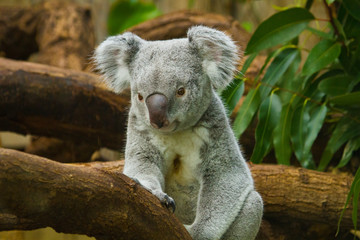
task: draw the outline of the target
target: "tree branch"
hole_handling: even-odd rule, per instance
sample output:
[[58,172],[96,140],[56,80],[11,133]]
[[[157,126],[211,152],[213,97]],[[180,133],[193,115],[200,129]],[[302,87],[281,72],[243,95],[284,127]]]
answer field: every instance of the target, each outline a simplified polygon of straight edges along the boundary
[[[28,154],[12,150],[0,149],[0,187],[2,191],[0,197],[0,230],[21,229],[32,229],[49,226],[60,232],[86,234],[90,236],[110,236],[115,239],[145,239],[144,235],[148,239],[185,239],[182,226],[168,210],[163,207],[157,198],[121,173],[123,166],[123,161],[109,162],[98,162],[79,164],[63,164]],[[277,165],[256,165],[250,164],[256,187],[263,198],[265,206],[264,218],[275,218],[279,221],[286,221],[290,219],[306,222],[316,222],[336,226],[353,178],[351,177],[318,172],[299,168]],[[351,209],[346,210],[341,226],[347,229],[352,228]],[[164,238],[168,235],[174,235],[174,238]],[[160,232],[162,237],[158,238]]]
[[30,133],[36,135],[56,137],[77,142],[82,142],[99,147],[103,146],[115,149],[122,149],[124,136],[125,125],[127,118],[127,107],[129,103],[129,94],[118,95],[101,87],[99,79],[97,75],[67,69],[63,69],[50,66],[0,58],[0,130],[7,131],[12,131],[24,134]]
[[34,229],[49,226],[60,232],[83,234],[101,239],[191,239],[184,227],[169,210],[162,206],[159,200],[149,192],[121,173],[119,167],[115,166],[104,168],[93,167],[89,164],[77,165],[63,164],[32,155],[12,150],[0,149],[0,230],[25,229]]

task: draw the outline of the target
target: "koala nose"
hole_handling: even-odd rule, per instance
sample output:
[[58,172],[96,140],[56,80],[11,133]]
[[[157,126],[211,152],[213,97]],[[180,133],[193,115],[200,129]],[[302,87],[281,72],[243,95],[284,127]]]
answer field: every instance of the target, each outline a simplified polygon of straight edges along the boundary
[[146,102],[147,107],[149,112],[150,120],[151,125],[155,128],[158,129],[168,126],[169,124],[167,117],[168,101],[166,96],[162,94],[156,93],[147,97]]

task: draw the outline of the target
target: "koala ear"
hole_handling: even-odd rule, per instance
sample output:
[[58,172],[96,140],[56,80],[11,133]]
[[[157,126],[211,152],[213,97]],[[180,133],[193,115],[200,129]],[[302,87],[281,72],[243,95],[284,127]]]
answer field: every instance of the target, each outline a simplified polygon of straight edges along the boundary
[[212,83],[213,86],[217,89],[226,87],[233,79],[233,74],[236,69],[237,62],[239,59],[238,50],[234,42],[224,33],[220,31],[210,28],[202,26],[196,26],[189,29],[187,35],[190,45],[190,46],[198,51],[203,60],[203,68]]
[[129,87],[131,78],[130,76],[129,65],[139,49],[141,44],[146,41],[131,33],[125,33],[120,35],[116,36],[109,37],[96,48],[95,53],[93,58],[96,65],[96,69],[100,71],[104,76],[104,80],[107,85],[114,91],[118,93]]

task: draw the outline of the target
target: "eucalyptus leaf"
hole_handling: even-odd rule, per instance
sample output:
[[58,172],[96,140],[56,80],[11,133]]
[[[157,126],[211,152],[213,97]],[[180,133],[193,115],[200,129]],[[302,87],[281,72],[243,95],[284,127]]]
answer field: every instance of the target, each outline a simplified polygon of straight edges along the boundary
[[325,93],[329,96],[334,96],[341,95],[347,93],[351,90],[351,83],[353,80],[353,78],[347,75],[337,75],[322,80],[319,84],[318,87],[319,90]]
[[280,117],[281,107],[281,103],[280,99],[277,95],[273,93],[262,102],[260,106],[259,113],[259,121],[257,127],[255,131],[255,140],[256,140],[253,152],[250,161],[254,163],[260,163],[266,154],[267,154],[271,147],[273,131],[278,122]]
[[343,0],[342,2],[345,7],[354,18],[360,21],[360,1],[358,0]]
[[302,72],[303,75],[310,75],[320,70],[328,65],[334,61],[339,55],[341,50],[341,46],[339,43],[329,40],[322,40],[310,51],[309,55],[304,64]]
[[304,148],[303,150],[305,154],[310,154],[311,152],[311,148],[323,125],[326,116],[327,110],[327,108],[325,104],[324,104],[320,106],[315,105],[315,109],[310,113],[310,120],[308,126],[308,130],[305,141]]
[[294,150],[295,155],[302,166],[306,168],[313,168],[314,166],[311,152],[304,152],[307,137],[309,130],[310,116],[309,112],[309,108],[307,105],[308,100],[305,100],[301,107],[297,108],[294,113],[293,120],[291,126],[291,140]]
[[260,94],[262,99],[264,99],[270,92],[272,88],[271,87],[275,85],[281,78],[285,72],[294,61],[300,54],[298,49],[296,48],[288,48],[286,49],[285,49],[277,56],[275,58],[268,68],[262,80],[263,86],[260,87]]
[[354,225],[354,229],[357,230],[357,225],[358,207],[358,201],[360,193],[360,182],[359,180],[355,182],[355,185],[353,195],[353,201],[352,208],[353,206],[352,213],[352,220]]
[[266,20],[261,23],[255,31],[249,42],[245,51],[247,55],[248,54],[266,49],[288,41],[294,38],[300,34],[307,26],[310,21],[314,19],[314,16],[307,10],[303,8],[291,8],[284,11],[275,14]]
[[290,140],[290,135],[291,123],[293,112],[293,110],[291,106],[291,102],[282,108],[280,116],[279,122],[275,128],[274,131],[273,142],[275,153],[275,154],[278,164],[289,165],[290,165],[290,160],[292,152]]
[[241,79],[236,78],[221,94],[221,96],[224,102],[229,114],[231,114],[242,96],[244,92],[244,81]]
[[345,146],[342,157],[338,165],[337,164],[337,168],[340,168],[346,166],[351,159],[353,152],[359,149],[360,149],[360,134],[359,132],[359,136],[354,138],[347,142],[347,143]]
[[359,109],[360,107],[360,91],[356,91],[358,92],[354,92],[345,94],[330,98],[329,101],[337,106],[340,106],[346,108],[352,108]]
[[348,118],[342,118],[337,124],[324,150],[321,158],[320,161],[318,168],[319,171],[323,171],[325,170],[334,154],[342,145],[356,136],[360,133],[360,125],[354,121]]
[[286,89],[286,91],[279,91],[278,95],[280,96],[282,102],[285,103],[289,103],[289,102],[293,96],[293,93],[296,92],[300,91],[302,89],[303,79],[297,72],[301,63],[301,54],[297,54],[291,63],[288,68],[280,79],[277,84],[281,89]]
[[239,138],[241,135],[246,129],[252,120],[259,107],[261,100],[259,92],[259,87],[256,88],[251,90],[250,90],[238,112],[238,113],[233,124],[233,130],[236,137]]
[[[355,174],[353,182],[352,182],[350,190],[347,196],[347,198],[341,213],[339,218],[337,232],[336,231],[336,236],[338,235],[340,228],[340,224],[342,220],[344,214],[351,199],[354,194],[355,189],[357,189],[359,188],[360,176],[360,168],[358,168],[356,174]],[[357,205],[358,203],[356,202],[355,204]]]
[[161,15],[161,12],[157,9],[155,5],[151,3],[146,3],[141,1],[127,0],[118,0],[111,4],[109,13],[107,25],[109,34],[112,35],[118,34],[130,27],[145,21]]
[[243,66],[241,71],[234,80],[226,89],[221,92],[221,96],[227,108],[229,114],[231,114],[242,96],[244,91],[244,81],[242,78],[245,74],[248,68],[251,64],[257,55],[258,54],[253,54],[247,58]]
[[334,38],[333,34],[324,32],[316,29],[309,26],[307,26],[306,30],[307,30],[311,32],[324,39],[333,40],[334,40]]

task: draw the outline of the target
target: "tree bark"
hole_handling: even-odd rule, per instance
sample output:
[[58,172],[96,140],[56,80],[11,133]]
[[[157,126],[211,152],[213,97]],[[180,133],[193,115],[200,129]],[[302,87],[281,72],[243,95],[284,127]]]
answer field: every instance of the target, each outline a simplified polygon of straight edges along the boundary
[[198,25],[202,25],[218,29],[227,33],[237,44],[241,49],[245,49],[246,44],[250,38],[250,34],[243,29],[240,25],[240,23],[231,17],[210,13],[203,13],[192,11],[180,11],[176,12],[170,13],[145,22],[130,28],[126,31],[132,32],[147,40],[163,40],[186,37],[187,30],[192,26]]
[[98,147],[108,147],[114,149],[122,149],[123,145],[125,127],[127,119],[126,112],[130,97],[126,94],[118,95],[102,87],[96,75],[82,72],[57,68],[44,65],[11,60],[0,58],[0,130],[7,131],[12,131],[24,134],[30,133],[36,135],[56,137],[66,140],[85,143]]
[[[2,193],[0,197],[0,230],[21,229],[31,229],[49,226],[60,232],[86,234],[90,236],[108,235],[120,239],[142,239],[138,236],[154,236],[147,239],[156,239],[155,234],[173,234],[164,228],[174,229],[176,238],[183,230],[180,223],[159,203],[158,199],[122,174],[123,161],[109,162],[98,162],[79,164],[64,164],[12,150],[0,149],[0,188]],[[352,177],[318,172],[299,168],[277,165],[257,165],[249,164],[256,187],[263,198],[265,207],[264,217],[268,219],[274,218],[278,221],[286,221],[290,219],[302,222],[324,223],[331,226],[336,226],[353,178]],[[342,222],[342,227],[348,229],[352,227],[351,208],[347,207]]]
[[149,192],[121,173],[120,168],[116,167],[110,170],[105,168],[90,167],[92,165],[77,165],[63,164],[32,155],[12,150],[0,149],[0,230],[22,229],[27,230],[49,226],[59,232],[83,234],[101,239],[175,239],[187,240],[192,238],[171,211],[162,206],[159,200]]
[[0,56],[4,56],[9,58],[26,60],[30,57],[31,61],[67,68],[82,70],[86,67],[95,45],[94,31],[91,19],[91,10],[73,3],[60,1],[51,1],[36,5],[33,7],[0,7],[0,45]]
[[[353,177],[309,170],[299,167],[295,167],[280,165],[259,164],[259,165],[250,164],[250,167],[257,191],[261,194],[265,204],[265,216],[269,218],[284,219],[296,219],[300,221],[307,222],[323,223],[334,226],[337,226],[340,215],[345,203],[348,192],[349,193]],[[344,215],[341,226],[348,228],[352,227],[352,218],[351,214],[352,208],[348,207]]]

